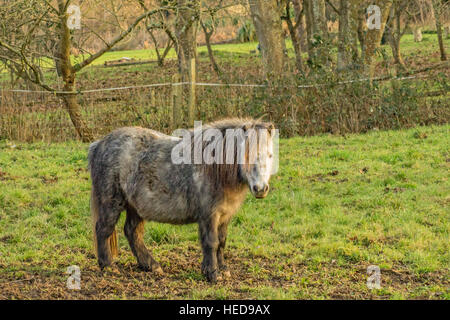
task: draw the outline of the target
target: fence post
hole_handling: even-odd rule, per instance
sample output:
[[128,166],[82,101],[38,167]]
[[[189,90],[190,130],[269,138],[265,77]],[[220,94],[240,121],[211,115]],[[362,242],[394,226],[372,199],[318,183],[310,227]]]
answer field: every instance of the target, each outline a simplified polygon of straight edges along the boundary
[[189,93],[189,105],[188,110],[189,122],[189,126],[193,125],[195,119],[194,119],[196,100],[196,62],[195,58],[194,58],[190,60],[190,65],[189,76],[190,80]]
[[177,73],[173,75],[172,80],[172,90],[171,109],[170,120],[171,118],[170,125],[172,130],[177,128],[178,124],[182,122],[180,108],[181,110],[181,90],[182,88],[180,84],[179,86],[180,78],[180,77],[178,73]]
[[157,90],[152,88],[150,92],[150,101],[151,107],[156,107],[156,103],[155,90]]

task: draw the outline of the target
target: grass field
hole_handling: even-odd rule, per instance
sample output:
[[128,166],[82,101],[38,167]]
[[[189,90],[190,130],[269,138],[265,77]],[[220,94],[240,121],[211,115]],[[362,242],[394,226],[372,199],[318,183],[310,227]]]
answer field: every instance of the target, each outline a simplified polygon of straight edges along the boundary
[[[168,53],[165,66],[159,67],[156,63],[103,68],[104,61],[112,61],[126,57],[138,60],[157,60],[154,50],[148,50],[133,50],[108,52],[95,61],[92,65],[82,70],[78,75],[78,89],[81,90],[157,83],[172,82],[172,77],[177,71],[176,54],[173,49]],[[247,43],[219,44],[212,46],[216,60],[222,71],[223,80],[219,78],[211,69],[206,46],[198,46],[199,63],[198,67],[197,82],[223,82],[252,84],[257,83],[262,83],[264,79],[262,62],[260,55],[257,51],[257,41]],[[424,34],[422,43],[414,42],[413,35],[407,34],[402,37],[401,44],[402,55],[409,70],[414,70],[435,64],[440,62],[439,46],[435,34]],[[380,76],[394,70],[390,45],[381,45],[381,54],[377,54],[377,75]],[[286,44],[292,67],[294,63],[295,55],[291,41],[287,40]],[[450,37],[443,41],[447,51],[450,46]],[[46,73],[50,80],[50,84],[54,79],[54,72]],[[336,61],[337,53],[334,49],[331,54]],[[304,61],[308,60],[308,55],[306,51],[303,55]],[[73,57],[74,62],[78,62],[82,57]],[[5,73],[3,79],[8,80]]]
[[[226,255],[231,277],[215,285],[208,284],[200,274],[201,255],[195,225],[175,226],[152,223],[146,225],[145,240],[166,273],[161,276],[139,271],[121,230],[119,239],[120,253],[113,268],[100,273],[93,253],[89,206],[90,181],[86,166],[87,145],[77,142],[46,144],[22,144],[0,140],[0,298],[85,298],[89,299],[158,298],[226,299],[231,298],[291,299],[356,298],[408,299],[419,298],[450,299],[449,265],[450,195],[449,171],[450,167],[449,125],[438,127],[426,127],[401,131],[373,132],[364,135],[301,137],[280,141],[280,171],[272,179],[270,194],[265,200],[258,200],[248,196],[243,207],[234,218],[230,227]],[[81,270],[81,291],[66,289],[66,268],[77,264]],[[369,264],[381,267],[381,289],[368,290],[366,283]],[[119,225],[120,230],[125,220],[122,215]]]
[[[235,66],[244,66],[249,63],[248,58],[256,55],[258,42],[248,42],[246,43],[214,44],[212,46],[215,56],[219,63],[226,64],[231,63]],[[439,51],[439,48],[436,34],[423,34],[423,41],[419,43],[414,42],[414,38],[412,34],[406,34],[402,37],[401,44],[401,52],[405,59],[409,58],[413,59],[418,56],[427,56],[428,63],[435,63],[439,62],[439,55],[431,55]],[[111,61],[118,60],[125,57],[137,60],[157,60],[156,52],[152,49],[140,49],[138,50],[133,50],[111,51],[106,53],[92,63],[91,66],[101,66],[107,61]],[[201,61],[208,62],[207,46],[198,46],[198,53]],[[285,41],[289,57],[294,59],[295,55],[292,43],[289,39]],[[176,51],[172,48],[166,56],[166,60],[171,60],[176,59]],[[5,69],[0,69],[0,81],[8,81],[9,79]],[[79,63],[88,56],[78,55],[80,56],[72,56],[73,64]],[[385,51],[387,56],[392,56],[390,45],[386,44],[380,47]],[[85,74],[97,73],[99,71],[88,67],[81,72],[80,75]],[[132,71],[142,69],[142,66],[127,66],[122,69]],[[450,46],[450,37],[444,40],[444,45],[447,51]],[[44,63],[44,67],[54,68],[53,62],[49,61]],[[307,59],[308,55],[305,51],[302,58]],[[45,74],[53,80],[53,71],[51,75]],[[152,69],[157,68],[156,64],[155,66],[147,66]],[[333,50],[333,55],[336,55],[336,50]],[[382,57],[377,57],[381,61]]]
[[[439,50],[436,34],[423,34],[423,41],[419,43],[414,42],[414,36],[411,34],[405,34],[402,38],[401,48],[403,53],[407,55],[414,53],[419,54],[430,53]],[[150,49],[142,49],[140,50],[129,50],[108,52],[98,59],[93,62],[93,65],[102,65],[106,61],[117,60],[126,57],[138,60],[156,60],[157,58],[155,51]],[[257,51],[258,42],[248,42],[246,43],[236,43],[212,45],[212,49],[222,58],[228,54],[235,58],[237,60],[244,55],[249,55],[251,51]],[[291,40],[286,40],[286,46],[290,57],[294,59],[295,55]],[[199,46],[198,51],[199,55],[207,55],[207,46]],[[167,59],[176,59],[176,53],[173,48],[168,52]],[[381,46],[390,53],[391,53],[389,45],[388,44]],[[73,57],[75,63],[83,57],[79,55],[79,58]],[[446,46],[450,44],[450,39],[445,39]],[[304,58],[307,58],[307,52],[304,53]]]

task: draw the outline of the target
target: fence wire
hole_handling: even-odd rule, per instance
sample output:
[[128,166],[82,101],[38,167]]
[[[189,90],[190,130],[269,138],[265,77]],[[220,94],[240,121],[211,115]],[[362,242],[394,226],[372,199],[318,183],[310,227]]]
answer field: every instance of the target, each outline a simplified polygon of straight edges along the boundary
[[[438,86],[434,80],[422,81],[430,75],[418,75],[384,80],[399,80],[402,90],[400,96],[391,90],[373,90],[366,79],[362,79],[326,84],[328,88],[324,89],[325,84],[303,84],[295,86],[271,88],[263,84],[236,84],[196,83],[196,101],[195,118],[206,122],[229,116],[256,116],[266,115],[271,119],[276,121],[282,131],[291,134],[314,134],[324,132],[342,133],[347,132],[359,132],[376,127],[387,128],[410,124],[409,119],[413,116],[421,119],[415,120],[414,124],[429,121],[426,119],[442,119],[438,121],[448,121],[448,100],[444,97],[421,104],[425,113],[407,114],[413,110],[414,99],[422,98],[423,93]],[[142,126],[169,133],[173,131],[173,109],[177,107],[179,119],[175,119],[179,126],[186,126],[189,83],[179,82],[85,90],[75,94],[84,120],[97,136],[103,135],[118,127],[129,126]],[[0,90],[0,138],[21,141],[62,141],[76,139],[77,135],[64,104],[59,96],[45,91],[21,90]],[[181,86],[181,97],[175,101],[173,93],[176,86]]]

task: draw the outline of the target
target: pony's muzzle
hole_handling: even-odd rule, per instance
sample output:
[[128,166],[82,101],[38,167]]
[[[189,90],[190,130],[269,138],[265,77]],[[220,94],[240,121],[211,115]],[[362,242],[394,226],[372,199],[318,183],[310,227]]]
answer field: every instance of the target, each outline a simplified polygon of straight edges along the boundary
[[255,185],[253,186],[251,192],[252,190],[252,192],[256,198],[265,198],[267,195],[269,191],[269,185],[267,184],[265,184],[261,186]]

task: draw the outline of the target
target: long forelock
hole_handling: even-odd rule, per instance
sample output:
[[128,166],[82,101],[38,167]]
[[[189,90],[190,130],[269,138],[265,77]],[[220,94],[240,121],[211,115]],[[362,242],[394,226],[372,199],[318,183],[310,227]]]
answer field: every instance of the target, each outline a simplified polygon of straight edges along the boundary
[[[222,141],[209,141],[205,142],[199,137],[194,138],[193,130],[191,130],[193,138],[192,140],[192,161],[194,156],[194,149],[196,145],[201,144],[202,157],[205,147],[213,143],[217,143],[221,142],[220,149],[221,147],[222,163],[205,164],[202,160],[202,164],[197,164],[201,169],[209,178],[213,185],[225,187],[237,187],[243,183],[242,175],[239,170],[251,170],[248,162],[249,158],[248,135],[246,134],[248,130],[252,129],[256,130],[263,129],[273,130],[273,124],[260,121],[248,118],[231,118],[217,121],[206,125],[202,129],[202,137],[207,129],[216,129],[220,131],[222,136]],[[242,160],[238,151],[239,145],[239,139],[233,135],[233,142],[228,141],[226,133],[230,129],[237,130],[242,129],[244,133],[245,145],[244,164],[242,164]],[[227,161],[227,152],[232,152],[233,162]],[[232,150],[227,149],[232,142],[234,146]],[[217,145],[215,145],[213,149],[217,150]]]

